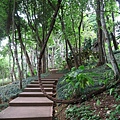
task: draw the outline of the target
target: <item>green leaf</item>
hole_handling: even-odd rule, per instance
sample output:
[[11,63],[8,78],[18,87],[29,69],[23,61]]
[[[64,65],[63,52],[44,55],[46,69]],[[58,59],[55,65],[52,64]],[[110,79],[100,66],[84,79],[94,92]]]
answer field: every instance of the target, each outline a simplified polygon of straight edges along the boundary
[[74,66],[71,70],[71,71],[75,71],[76,69]]
[[83,65],[79,66],[79,68],[80,70],[84,70],[85,69],[84,65]]
[[119,104],[116,108],[117,112],[118,110],[120,114],[120,106]]
[[78,81],[75,85],[76,90],[79,86],[80,84]]
[[100,102],[101,103],[99,99],[98,99],[96,103],[97,106],[100,106]]
[[66,82],[70,82],[70,79],[66,79]]
[[113,66],[109,63],[106,63],[107,66],[113,70]]
[[114,88],[111,88],[109,92],[110,94],[111,96],[114,90]]

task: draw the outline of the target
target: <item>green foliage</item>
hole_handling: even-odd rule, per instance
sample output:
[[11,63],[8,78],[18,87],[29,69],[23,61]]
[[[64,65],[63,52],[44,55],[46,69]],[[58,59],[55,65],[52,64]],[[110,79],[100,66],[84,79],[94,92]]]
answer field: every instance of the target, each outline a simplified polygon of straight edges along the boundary
[[119,90],[120,92],[119,86],[114,87],[116,88],[112,88],[108,90],[108,93],[113,96],[115,96],[113,97],[117,100],[115,101],[119,101],[120,99]]
[[99,99],[97,99],[96,105],[99,106],[100,106],[101,103]]
[[114,90],[114,88],[111,88],[109,91],[109,93],[111,96]]
[[107,66],[113,70],[113,68],[111,64],[110,63],[106,63]]
[[6,106],[7,108],[9,104],[7,103],[4,103],[0,104],[0,113],[1,111],[1,110],[6,108]]
[[[0,79],[0,86],[3,86],[8,84],[11,83],[11,80],[9,78],[3,78],[3,79]],[[5,79],[3,80],[3,79]]]
[[106,120],[118,120],[119,119],[120,111],[120,104],[118,105],[114,105],[115,109],[116,110],[113,110],[109,113],[111,114],[107,114],[107,116],[106,114],[107,118]]
[[110,1],[105,1],[105,13],[104,11],[105,17],[108,17],[110,19],[107,19],[106,26],[107,26],[107,30],[110,32],[113,32],[113,27],[115,26],[115,22],[113,20],[112,15],[113,13],[115,17],[118,16],[119,16],[118,10],[119,12],[119,7],[117,6],[116,1],[112,0],[108,0]]
[[68,99],[72,97],[76,97],[80,95],[81,95],[81,94],[84,90],[85,88],[91,85],[94,85],[94,82],[90,76],[90,73],[82,73],[83,69],[84,71],[84,66],[80,66],[79,69],[75,70],[75,68],[72,68],[71,72],[67,74],[63,81],[62,80],[62,85],[65,81],[66,85],[66,89],[65,90],[66,92],[65,97]]
[[103,78],[99,80],[99,84],[101,84],[102,86],[102,84],[106,85],[110,85],[113,84],[112,80],[114,80],[114,74],[111,64],[107,64],[107,66],[105,66],[105,70],[106,69],[102,74],[104,76],[100,78]]
[[63,60],[63,62],[62,60],[60,66],[58,62],[58,65],[60,70],[65,70],[67,65],[66,61]]
[[[0,89],[0,100],[3,102],[8,102],[10,98],[14,98],[15,97],[21,92],[22,92],[22,91],[19,86],[19,81],[14,81],[16,82],[13,82],[4,86],[1,86]],[[27,84],[28,84],[32,81],[38,79],[37,75],[36,77],[28,77],[27,79],[23,79],[22,81],[23,89],[25,88]],[[49,75],[49,73],[44,73],[46,74],[41,74],[42,79],[43,78]]]
[[7,12],[8,4],[8,0],[3,0],[5,1],[1,1],[0,4],[0,40],[4,37],[6,36],[6,31],[7,25],[6,27],[7,19]]
[[[8,102],[10,98],[13,98],[17,96],[21,91],[19,85],[19,81],[15,81],[17,82],[14,82],[10,84],[3,86],[0,87],[0,98],[2,101],[3,102]],[[21,82],[23,82],[23,88],[25,88],[27,84],[28,84],[33,80],[38,78],[32,77],[28,77],[30,78],[25,79]]]
[[100,120],[100,117],[94,114],[94,113],[92,110],[91,111],[89,106],[82,105],[78,106],[76,105],[72,105],[68,107],[65,112],[66,114],[67,119],[72,120]]
[[8,62],[6,58],[7,57],[0,57],[0,79],[2,79],[4,75],[4,79],[5,78],[7,77],[9,73],[9,69]]

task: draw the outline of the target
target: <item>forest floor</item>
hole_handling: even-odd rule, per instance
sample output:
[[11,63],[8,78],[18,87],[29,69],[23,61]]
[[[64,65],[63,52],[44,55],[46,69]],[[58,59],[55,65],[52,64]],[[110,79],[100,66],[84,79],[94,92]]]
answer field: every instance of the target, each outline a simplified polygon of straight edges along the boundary
[[[101,117],[98,119],[89,119],[92,120],[120,120],[120,85],[116,88],[112,88],[112,89],[102,92],[104,93],[99,94],[93,98],[88,100],[82,104],[86,105],[84,106],[89,106],[90,108],[90,112],[92,109],[92,111],[95,115]],[[66,114],[65,114],[67,109],[69,108],[69,105],[63,104],[56,106],[56,116],[57,120],[82,120],[80,119],[67,119]],[[77,107],[81,107],[81,104],[77,103],[79,104],[75,104],[72,106],[76,105]],[[112,90],[113,89],[114,89],[114,92],[112,93],[109,92]],[[84,120],[88,120],[86,119],[81,119]]]
[[[81,103],[73,104],[74,105],[58,104],[58,106],[56,108],[56,120],[87,120],[89,119],[80,119],[80,117],[78,118],[77,119],[76,115],[81,114],[80,113],[79,108],[81,108],[83,104],[90,107],[90,111],[88,111],[93,113],[93,116],[100,116],[96,119],[90,118],[89,120],[120,120],[120,82],[118,85],[103,92],[104,93],[99,94],[96,96],[85,101],[84,103],[80,104]],[[107,65],[102,65],[104,66],[98,66],[87,70],[86,72],[94,72],[100,74],[94,77],[97,80],[102,80],[100,79],[107,80],[107,78],[111,78],[113,81],[111,81],[111,85],[114,82],[114,75],[112,71]],[[120,52],[118,56],[117,54],[116,57],[119,67],[120,65]],[[60,95],[65,93],[60,92],[60,94],[58,89],[58,91],[58,95],[59,93],[60,97],[63,95]],[[77,106],[78,112],[78,114],[77,114],[77,110],[76,109],[75,111],[74,106]],[[72,106],[73,108],[69,110],[69,113],[67,112],[71,105]],[[69,116],[68,118],[66,114],[67,113],[68,113]],[[63,89],[57,88],[61,91]],[[61,88],[63,87],[62,85]],[[87,117],[87,112],[86,115]]]
[[[87,101],[85,103],[86,106],[90,106],[90,108],[96,115],[100,116],[99,120],[116,120],[120,120],[120,111],[119,109],[119,114],[117,114],[117,117],[115,114],[117,113],[113,112],[113,115],[111,116],[109,116],[110,112],[114,111],[115,111],[116,106],[120,106],[120,97],[119,99],[119,100],[116,100],[116,98],[114,96],[110,95],[106,92],[103,93],[102,93],[94,98]],[[68,105],[63,104],[58,107],[56,107],[56,116],[57,120],[75,120],[73,119],[67,119],[66,116],[66,110],[68,107]],[[76,104],[76,106],[81,107],[80,104]],[[114,118],[116,119],[113,118],[114,116],[115,115],[118,119]],[[101,101],[99,102],[101,103],[97,103],[97,100]],[[120,96],[120,92],[119,91],[119,96]],[[81,119],[76,119],[79,120]],[[88,119],[83,119],[86,120]],[[92,120],[91,118],[90,120]]]

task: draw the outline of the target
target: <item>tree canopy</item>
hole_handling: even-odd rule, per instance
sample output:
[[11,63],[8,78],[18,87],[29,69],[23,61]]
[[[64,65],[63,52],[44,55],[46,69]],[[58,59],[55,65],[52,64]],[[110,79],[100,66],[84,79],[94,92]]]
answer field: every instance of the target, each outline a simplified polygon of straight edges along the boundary
[[[119,41],[119,31],[116,31],[119,26],[119,22],[116,22],[117,16],[119,16],[119,7],[117,3],[120,3],[120,0],[110,0],[108,1],[104,0],[98,1],[100,0],[73,0],[75,1],[67,0],[62,1],[50,0],[40,0],[42,1],[36,0],[5,0],[0,3],[0,38],[1,42],[5,41],[4,39],[8,38],[8,44],[1,50],[1,54],[8,58],[8,64],[10,72],[11,77],[12,81],[18,78],[22,78],[26,77],[30,75],[36,75],[37,71],[38,71],[39,55],[42,54],[41,63],[41,71],[46,72],[50,68],[66,68],[70,69],[74,67],[78,68],[81,65],[83,65],[97,61],[95,65],[100,65],[104,64],[108,62],[108,53],[113,56],[111,60],[112,65],[115,73],[115,76],[119,77],[118,73],[119,73],[117,62],[115,62],[114,55],[112,54],[114,50],[118,50],[120,48]],[[60,2],[60,7],[58,10],[58,14],[56,11]],[[15,71],[18,71],[17,76]],[[7,50],[10,52],[3,52]],[[44,50],[41,54],[41,52],[44,48]],[[103,9],[101,8],[103,4]]]

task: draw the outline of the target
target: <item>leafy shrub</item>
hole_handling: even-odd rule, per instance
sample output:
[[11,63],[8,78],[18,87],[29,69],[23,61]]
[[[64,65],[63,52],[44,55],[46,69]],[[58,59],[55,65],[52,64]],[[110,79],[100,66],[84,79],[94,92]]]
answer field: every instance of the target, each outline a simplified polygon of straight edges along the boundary
[[[7,85],[3,86],[0,87],[0,97],[3,103],[4,102],[8,102],[10,98],[14,98],[15,97],[21,92],[22,92],[22,91],[19,86],[19,81],[16,81]],[[32,81],[38,78],[36,77],[30,77],[26,79],[25,79],[22,81],[23,85],[23,90],[25,88],[27,84],[28,84]]]
[[91,85],[94,85],[94,81],[93,81],[91,76],[90,78],[90,73],[82,73],[83,69],[84,71],[84,66],[80,66],[79,69],[75,70],[75,68],[73,68],[71,72],[68,74],[66,76],[61,83],[62,84],[66,84],[65,87],[64,91],[65,95],[65,98],[68,99],[72,97],[76,97],[80,95],[82,93],[83,93],[85,88]]

